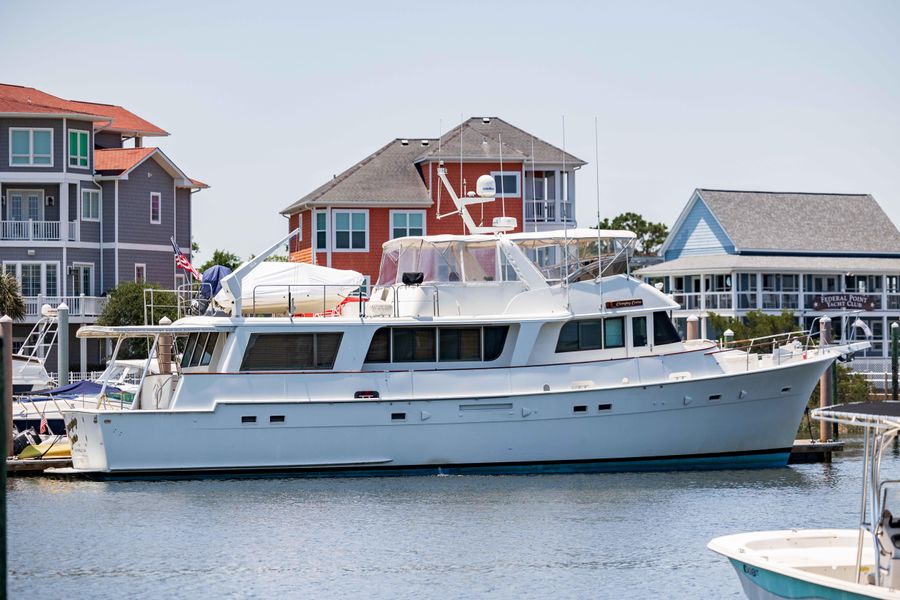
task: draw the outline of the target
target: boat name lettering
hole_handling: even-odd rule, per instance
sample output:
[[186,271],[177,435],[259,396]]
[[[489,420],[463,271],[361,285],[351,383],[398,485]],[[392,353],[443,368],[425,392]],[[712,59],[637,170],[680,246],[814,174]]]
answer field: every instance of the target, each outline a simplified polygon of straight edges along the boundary
[[607,301],[605,305],[607,309],[624,308],[628,307],[643,306],[643,299],[639,298],[634,299]]
[[758,576],[759,570],[756,568],[745,564],[742,565],[744,573],[754,578]]

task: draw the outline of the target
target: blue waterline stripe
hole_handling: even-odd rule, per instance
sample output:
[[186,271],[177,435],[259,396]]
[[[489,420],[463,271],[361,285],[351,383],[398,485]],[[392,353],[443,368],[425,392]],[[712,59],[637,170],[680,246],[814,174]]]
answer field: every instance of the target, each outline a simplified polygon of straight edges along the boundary
[[682,457],[678,458],[640,459],[484,465],[428,465],[405,467],[376,466],[361,468],[350,467],[237,469],[166,471],[93,472],[80,474],[92,479],[138,479],[142,480],[169,479],[291,477],[433,476],[438,475],[514,475],[674,471],[771,468],[786,467],[790,452],[789,448],[770,451],[723,455]]
[[828,587],[794,578],[741,562],[735,559],[729,559],[740,577],[750,583],[779,598],[790,599],[855,600],[861,600],[870,599],[871,597]]

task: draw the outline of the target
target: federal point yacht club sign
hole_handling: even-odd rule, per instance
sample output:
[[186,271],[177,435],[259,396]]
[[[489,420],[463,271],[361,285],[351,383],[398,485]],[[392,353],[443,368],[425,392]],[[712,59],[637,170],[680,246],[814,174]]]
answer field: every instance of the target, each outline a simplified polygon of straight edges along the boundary
[[875,300],[870,296],[862,294],[851,294],[844,293],[840,294],[825,294],[820,296],[814,297],[811,305],[813,310],[821,311],[824,310],[844,310],[849,309],[871,311],[875,309]]
[[625,308],[632,307],[643,306],[643,299],[637,298],[635,299],[619,300],[607,301],[605,305],[607,309]]

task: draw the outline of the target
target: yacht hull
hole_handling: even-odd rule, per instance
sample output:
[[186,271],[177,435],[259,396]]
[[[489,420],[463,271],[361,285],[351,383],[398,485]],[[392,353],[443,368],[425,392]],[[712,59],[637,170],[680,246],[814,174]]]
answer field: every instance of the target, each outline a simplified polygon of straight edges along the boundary
[[408,400],[371,399],[291,402],[235,401],[217,402],[211,410],[154,410],[106,411],[75,409],[63,411],[72,445],[73,471],[97,476],[186,475],[266,472],[362,474],[511,473],[688,469],[785,466],[805,406],[816,381],[831,360],[800,361],[784,367],[654,384],[497,396],[465,396]]

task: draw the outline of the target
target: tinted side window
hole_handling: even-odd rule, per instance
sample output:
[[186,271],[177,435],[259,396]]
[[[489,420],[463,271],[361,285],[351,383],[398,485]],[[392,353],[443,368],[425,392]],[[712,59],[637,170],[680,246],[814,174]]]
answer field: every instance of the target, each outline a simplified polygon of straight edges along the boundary
[[442,328],[438,330],[440,350],[439,357],[441,361],[481,361],[481,328],[475,328]]
[[665,311],[658,311],[653,313],[654,345],[660,345],[673,343],[682,341],[680,336],[671,321],[668,315]]
[[608,318],[604,320],[604,339],[606,348],[617,348],[624,347],[625,343],[624,334],[624,317],[617,317],[613,318]]
[[333,366],[342,336],[342,333],[298,334],[274,334],[251,334],[241,367],[242,371],[294,370],[327,369]]
[[495,360],[501,355],[503,351],[508,330],[508,326],[489,326],[484,328],[484,361],[491,361]]
[[432,362],[436,360],[435,333],[435,328],[396,328],[392,330],[393,362]]
[[574,321],[568,322],[561,328],[556,348],[557,353],[563,352],[578,351],[578,323]]
[[647,345],[647,317],[633,317],[631,321],[632,326],[633,344],[634,347],[641,347]]
[[365,359],[366,363],[379,362],[390,362],[390,346],[391,332],[390,328],[383,327],[377,330],[373,336],[370,346]]

